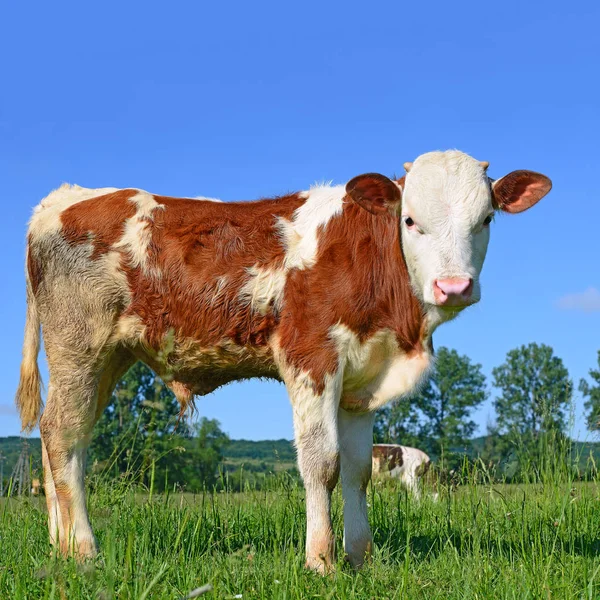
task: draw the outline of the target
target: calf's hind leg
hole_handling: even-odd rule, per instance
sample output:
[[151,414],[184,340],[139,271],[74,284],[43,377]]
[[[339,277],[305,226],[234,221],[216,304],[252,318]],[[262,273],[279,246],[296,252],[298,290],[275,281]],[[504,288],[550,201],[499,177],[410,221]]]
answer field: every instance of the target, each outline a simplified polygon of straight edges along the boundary
[[43,435],[41,439],[42,462],[44,477],[44,491],[46,500],[48,515],[48,524],[50,541],[53,546],[57,546],[59,541],[59,525],[60,517],[58,503],[53,479],[47,451]]
[[[84,480],[85,468],[85,453],[90,440],[96,406],[97,386],[95,374],[91,371],[84,371],[73,366],[70,376],[54,374],[50,367],[50,378],[47,403],[40,422],[40,432],[46,451],[55,493],[58,521],[59,546],[62,554],[66,555],[72,553],[80,557],[90,557],[96,554],[96,545],[89,521],[85,500]],[[49,523],[52,527],[52,516]],[[54,532],[50,532],[51,540]]]
[[[57,530],[60,550],[64,555],[73,554],[80,559],[96,555],[97,548],[87,512],[84,483],[86,453],[91,437],[93,426],[107,403],[115,383],[133,362],[131,357],[120,352],[114,354],[100,370],[91,365],[83,366],[64,359],[57,363],[57,357],[49,353],[50,380],[47,404],[40,422],[40,431],[46,452],[45,469],[49,468],[51,472],[45,474],[46,483],[51,479],[54,492],[53,504],[54,512],[49,516],[50,538],[55,543]],[[52,503],[48,500],[49,510]]]

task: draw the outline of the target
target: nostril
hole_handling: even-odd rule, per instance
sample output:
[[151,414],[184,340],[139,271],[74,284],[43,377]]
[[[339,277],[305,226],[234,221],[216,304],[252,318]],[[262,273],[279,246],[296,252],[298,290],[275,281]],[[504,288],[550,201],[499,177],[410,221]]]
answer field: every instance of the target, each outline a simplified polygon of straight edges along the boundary
[[462,296],[467,299],[471,297],[473,289],[473,279],[470,278],[466,287],[462,293]]
[[448,295],[444,289],[443,284],[441,286],[439,281],[435,279],[434,284],[434,294],[436,298],[444,298]]

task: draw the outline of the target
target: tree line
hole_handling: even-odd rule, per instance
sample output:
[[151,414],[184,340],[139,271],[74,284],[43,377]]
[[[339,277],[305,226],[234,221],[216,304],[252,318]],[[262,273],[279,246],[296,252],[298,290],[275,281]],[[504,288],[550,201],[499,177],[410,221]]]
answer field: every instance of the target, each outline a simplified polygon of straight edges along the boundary
[[[496,475],[513,478],[526,469],[537,473],[544,468],[544,460],[565,461],[570,447],[567,432],[574,387],[566,366],[549,345],[530,343],[509,351],[503,363],[492,370],[492,385],[497,391],[493,400],[496,418],[490,423],[483,447],[473,448],[471,444],[476,425],[470,416],[489,396],[486,378],[480,365],[454,350],[442,347],[436,354],[436,363],[430,378],[420,393],[410,401],[402,401],[384,408],[376,415],[375,440],[382,443],[398,443],[420,447],[438,461],[443,458],[448,466],[455,467],[461,463],[465,454],[481,458],[484,464],[494,468]],[[579,384],[579,389],[584,397],[588,428],[592,431],[600,430],[600,369],[589,371],[591,383],[584,379]],[[597,363],[600,367],[600,350]]]
[[[545,456],[564,461],[568,447],[567,433],[569,413],[574,387],[566,366],[549,345],[531,343],[509,351],[504,362],[492,371],[492,385],[496,392],[493,402],[497,419],[488,425],[488,434],[477,449],[471,444],[476,425],[472,418],[473,413],[489,396],[488,383],[480,365],[454,350],[442,347],[436,352],[436,362],[429,379],[414,398],[389,405],[377,413],[373,439],[380,443],[398,443],[423,449],[437,462],[443,461],[448,467],[458,467],[466,456],[479,457],[484,464],[494,468],[497,476],[515,479],[524,468],[541,469]],[[256,483],[260,474],[275,468],[262,454],[254,459],[224,464],[223,456],[229,440],[217,421],[204,418],[194,424],[179,416],[179,406],[174,396],[161,380],[143,363],[136,363],[116,386],[110,403],[96,426],[88,458],[90,470],[113,478],[131,476],[144,485],[159,491],[177,486],[190,491],[228,485],[235,489],[249,478]],[[600,350],[597,368],[589,371],[590,381],[582,380],[578,388],[586,399],[587,423],[590,430],[600,431]],[[285,450],[276,458],[296,477],[291,446]]]

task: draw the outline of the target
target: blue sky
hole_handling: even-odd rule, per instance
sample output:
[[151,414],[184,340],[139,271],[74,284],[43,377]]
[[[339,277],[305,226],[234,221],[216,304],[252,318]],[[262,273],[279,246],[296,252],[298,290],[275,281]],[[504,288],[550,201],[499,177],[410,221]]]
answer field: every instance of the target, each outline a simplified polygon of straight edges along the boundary
[[[16,435],[20,430],[13,402],[18,376],[25,309],[23,267],[25,226],[34,204],[64,181],[90,187],[138,187],[161,194],[215,196],[226,200],[249,199],[303,189],[322,179],[342,183],[363,172],[402,173],[402,163],[433,149],[458,148],[490,163],[489,174],[496,178],[518,168],[542,171],[554,180],[551,194],[527,214],[497,218],[483,275],[483,301],[437,332],[434,344],[451,346],[482,364],[487,376],[514,346],[535,341],[552,345],[576,381],[595,365],[600,344],[599,189],[597,176],[600,157],[599,2],[524,2],[304,3],[191,2],[13,3],[3,6],[0,29],[0,171],[3,190],[4,304],[0,353],[0,435]],[[282,385],[252,382],[227,387],[198,402],[200,414],[217,418],[232,436],[254,439],[292,437],[291,412]],[[490,401],[474,415],[482,433],[493,414]],[[587,437],[578,396],[575,436]]]

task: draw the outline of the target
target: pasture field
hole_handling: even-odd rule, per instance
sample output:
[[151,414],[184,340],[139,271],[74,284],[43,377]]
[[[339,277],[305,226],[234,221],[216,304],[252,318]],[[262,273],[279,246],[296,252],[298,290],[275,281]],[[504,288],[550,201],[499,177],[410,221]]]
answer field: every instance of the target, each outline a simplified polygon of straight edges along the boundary
[[[437,503],[428,497],[416,503],[391,480],[373,483],[369,493],[370,514],[376,545],[372,561],[357,574],[340,560],[335,575],[323,578],[303,569],[304,509],[302,488],[290,478],[274,475],[267,490],[257,491],[159,495],[139,494],[126,484],[103,483],[94,486],[88,498],[92,522],[102,550],[97,560],[82,564],[50,556],[44,498],[4,499],[0,501],[0,599],[42,598],[88,598],[177,599],[208,582],[214,590],[202,598],[286,598],[426,598],[455,599],[595,598],[600,597],[600,484],[552,481],[542,484],[514,485],[463,485],[453,492],[443,491]],[[341,495],[337,488],[333,511],[340,556],[341,552]]]

